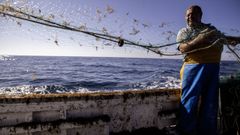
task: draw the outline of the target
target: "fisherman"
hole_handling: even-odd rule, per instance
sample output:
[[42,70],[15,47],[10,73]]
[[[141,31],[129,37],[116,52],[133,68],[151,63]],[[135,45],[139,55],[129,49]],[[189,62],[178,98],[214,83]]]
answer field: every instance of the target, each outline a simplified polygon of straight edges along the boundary
[[215,27],[210,24],[205,24],[201,22],[202,14],[201,8],[197,5],[193,5],[187,9],[185,18],[187,23],[187,27],[181,29],[178,33],[177,38],[177,42],[181,42],[179,43],[178,48],[181,52],[185,54],[184,59],[184,63],[180,72],[181,82],[182,85],[180,111],[179,117],[179,121],[177,126],[177,130],[180,135],[217,135],[217,123],[219,83],[219,64],[221,59],[221,55],[223,47],[223,44],[229,44],[234,46],[239,43],[240,37],[234,37],[226,36],[219,32]]

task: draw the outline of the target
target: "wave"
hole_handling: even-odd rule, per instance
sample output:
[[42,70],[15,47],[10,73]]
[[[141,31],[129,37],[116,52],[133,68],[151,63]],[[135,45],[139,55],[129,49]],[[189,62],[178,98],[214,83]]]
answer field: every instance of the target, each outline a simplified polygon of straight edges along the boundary
[[0,61],[15,61],[15,58],[11,56],[4,55],[0,55]]
[[49,85],[41,85],[37,86],[29,85],[25,85],[9,87],[4,87],[0,88],[0,94],[9,95],[30,94],[40,94],[61,93],[81,93],[102,92],[118,91],[129,90],[140,90],[144,89],[165,88],[169,88],[167,89],[174,88],[180,88],[180,80],[177,79],[173,77],[162,77],[162,79],[157,81],[148,81],[128,83],[129,82],[115,82],[111,81],[105,82],[89,81],[69,82],[63,84],[55,85],[57,84]]
[[122,68],[122,66],[115,65],[109,64],[91,64],[87,65],[84,65],[92,68]]
[[67,80],[65,80],[61,78],[56,78],[58,77],[54,78],[42,77],[44,78],[31,78],[33,79],[28,82],[31,84],[43,84],[54,83],[58,82],[59,83],[63,83]]
[[82,92],[91,92],[84,88],[80,88],[76,90],[67,89],[66,87],[59,85],[49,85],[39,86],[25,85],[21,85],[23,86],[8,87],[4,87],[0,88],[0,94],[5,95],[13,95],[30,94],[42,94],[59,93],[65,93]]
[[83,88],[92,89],[90,90],[103,89],[112,89],[110,88],[114,87],[118,85],[118,82],[101,82],[97,81],[99,82],[95,81],[81,81],[77,82],[69,82],[63,85],[64,86],[69,89],[75,89],[79,87]]
[[128,74],[146,74],[154,72],[155,71],[145,70],[140,71],[142,70],[140,70],[133,69],[129,70],[124,70],[119,73]]
[[180,82],[180,80],[170,76],[166,76],[168,77],[159,77],[159,79],[154,81],[146,81],[140,82],[133,84],[133,88],[138,89],[152,89],[156,88],[163,89],[179,89],[181,85]]

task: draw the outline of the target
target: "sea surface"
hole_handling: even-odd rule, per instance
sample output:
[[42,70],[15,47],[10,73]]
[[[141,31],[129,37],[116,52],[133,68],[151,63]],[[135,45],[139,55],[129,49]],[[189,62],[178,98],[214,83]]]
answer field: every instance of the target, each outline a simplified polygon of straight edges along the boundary
[[[112,91],[137,90],[159,88],[180,88],[179,71],[182,65],[182,60],[176,59],[153,59],[131,58],[114,58],[92,57],[65,57],[33,56],[15,56],[7,60],[0,60],[0,94],[6,94],[10,95],[17,94],[26,94],[37,93],[41,94],[54,93],[94,92],[99,91]],[[240,64],[235,61],[223,61],[221,64],[220,77],[233,75],[240,71]]]

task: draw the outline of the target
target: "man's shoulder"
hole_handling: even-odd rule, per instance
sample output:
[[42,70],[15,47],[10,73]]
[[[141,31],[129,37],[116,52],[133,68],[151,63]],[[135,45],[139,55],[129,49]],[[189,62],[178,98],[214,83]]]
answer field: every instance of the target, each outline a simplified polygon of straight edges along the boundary
[[187,37],[191,35],[193,35],[191,34],[195,31],[191,28],[189,27],[185,27],[181,28],[178,32],[178,36],[181,36],[182,38],[182,36],[186,38]]
[[[188,27],[184,27],[179,30],[178,33],[190,33],[194,31],[195,31],[195,29],[187,26]],[[216,29],[216,27],[209,23],[205,24],[206,23],[202,23],[202,27],[201,25],[200,30],[202,30],[208,28],[212,29]]]
[[184,27],[180,29],[178,33],[185,33],[190,31],[190,28],[186,27]]
[[186,39],[189,38],[189,37],[191,30],[190,28],[186,27],[182,28],[178,31],[177,37],[177,40],[178,42]]
[[215,29],[217,28],[210,23],[206,24],[204,24],[205,29],[206,28]]

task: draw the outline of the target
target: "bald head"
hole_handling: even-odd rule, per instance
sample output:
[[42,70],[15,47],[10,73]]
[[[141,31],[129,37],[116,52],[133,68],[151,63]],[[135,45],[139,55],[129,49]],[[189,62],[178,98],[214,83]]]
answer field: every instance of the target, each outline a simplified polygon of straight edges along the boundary
[[201,24],[202,14],[203,14],[200,6],[196,5],[193,5],[189,7],[186,12],[185,18],[188,25],[188,26],[193,27],[197,26],[197,25]]

